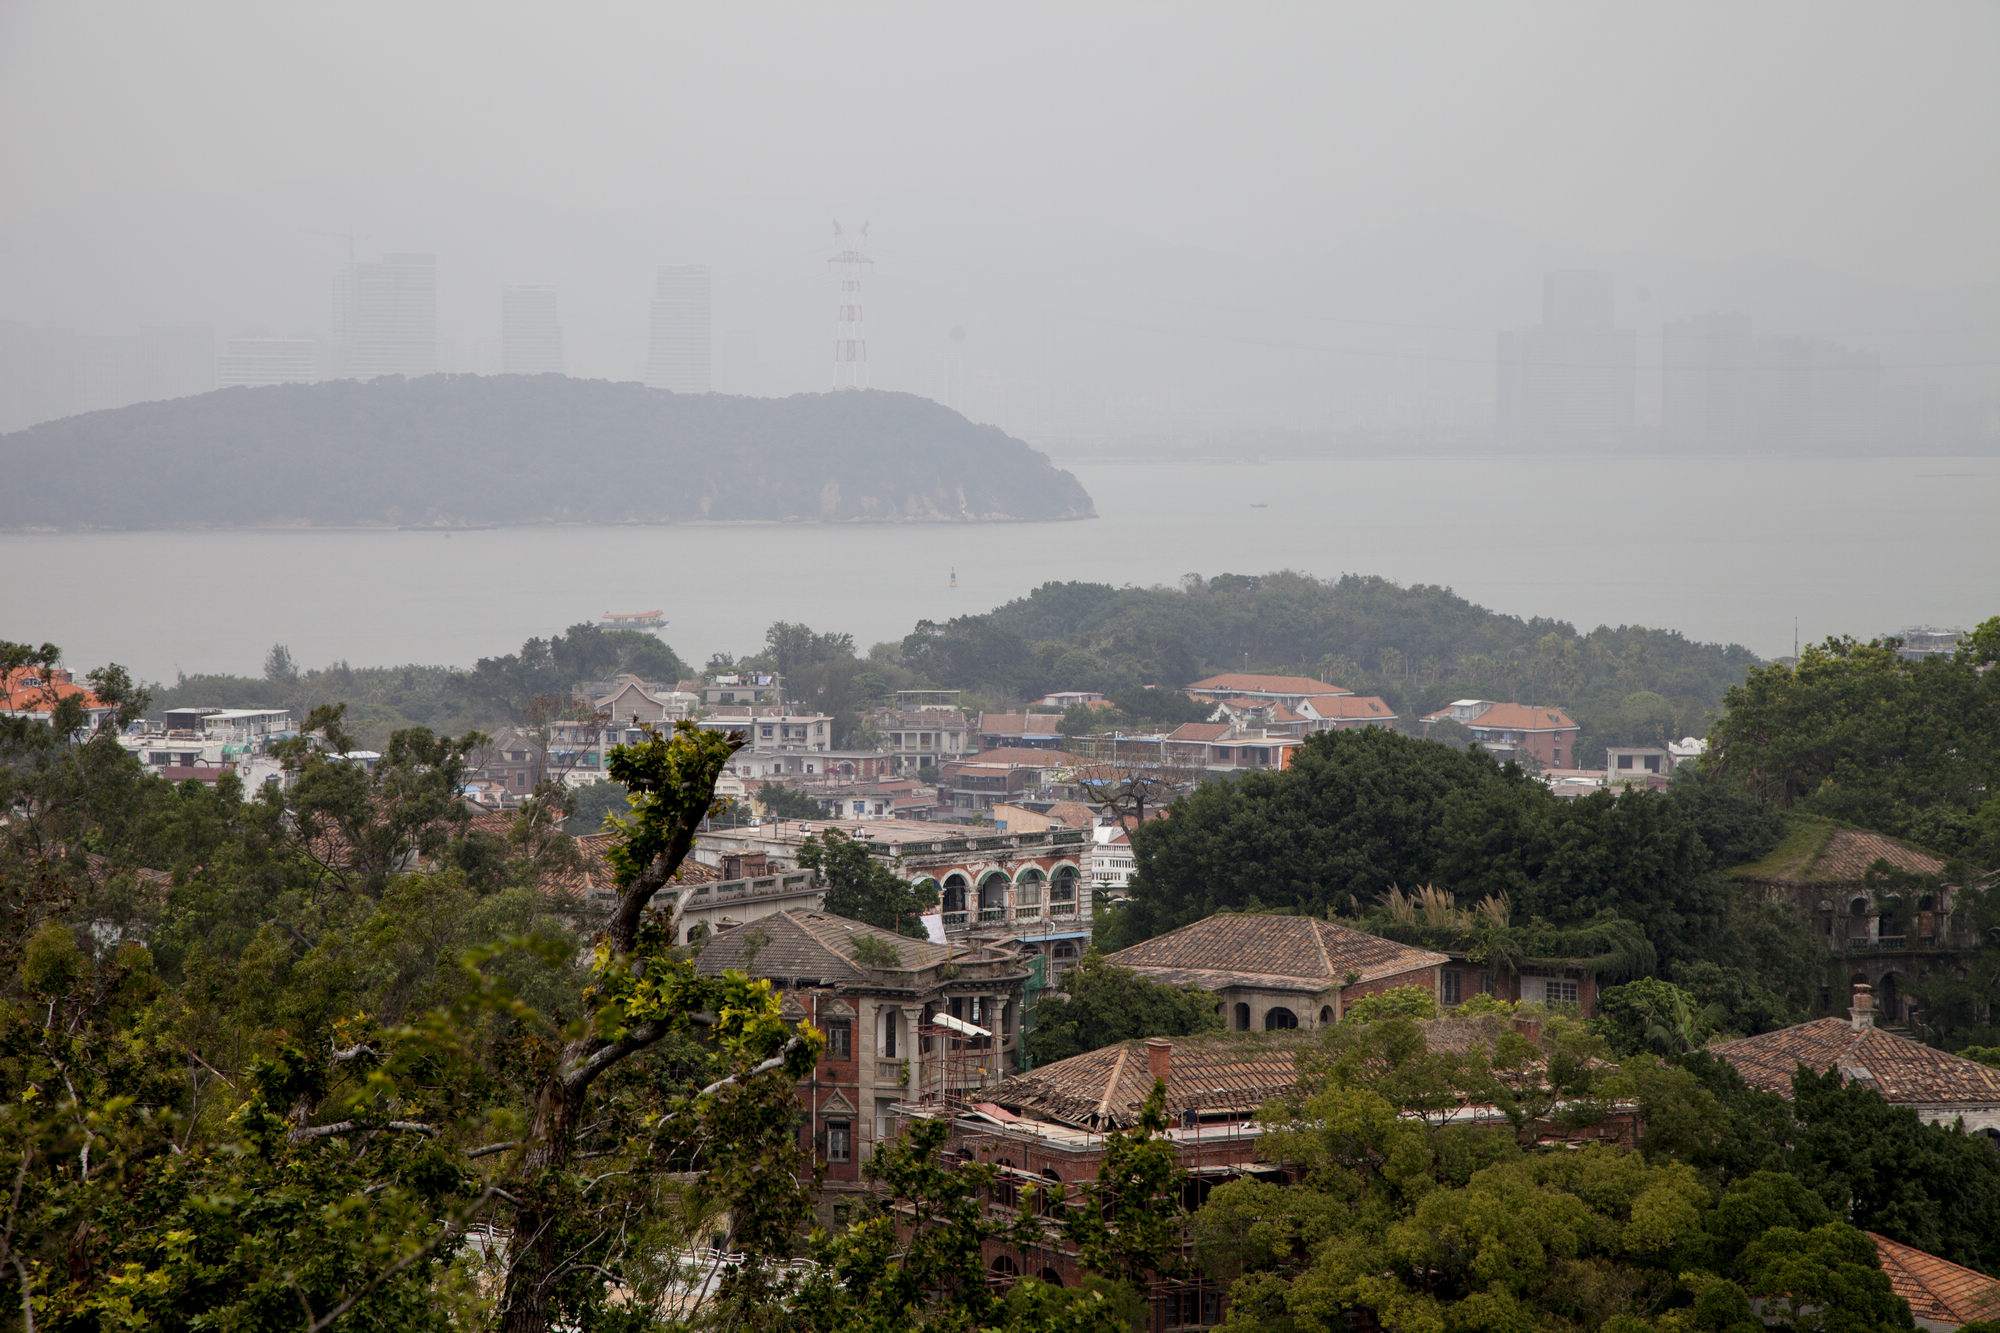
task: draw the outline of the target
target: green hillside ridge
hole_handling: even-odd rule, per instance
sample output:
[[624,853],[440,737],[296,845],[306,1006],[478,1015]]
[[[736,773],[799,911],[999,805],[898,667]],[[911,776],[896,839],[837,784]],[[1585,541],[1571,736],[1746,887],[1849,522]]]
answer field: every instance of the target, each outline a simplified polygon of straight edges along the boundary
[[0,494],[0,528],[144,529],[192,526],[411,526],[722,521],[989,521],[1094,518],[1093,502],[1075,478],[1018,439],[915,395],[870,391],[755,398],[719,394],[679,395],[634,384],[542,376],[435,376],[221,389],[207,394],[84,414],[0,436],[0,462],[11,482]]

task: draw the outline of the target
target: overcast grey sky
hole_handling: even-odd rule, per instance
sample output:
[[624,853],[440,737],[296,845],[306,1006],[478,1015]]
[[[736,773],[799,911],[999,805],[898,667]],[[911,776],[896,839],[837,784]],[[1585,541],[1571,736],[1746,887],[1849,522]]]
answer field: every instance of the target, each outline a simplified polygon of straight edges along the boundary
[[[500,281],[557,282],[577,373],[632,374],[652,265],[697,259],[718,264],[719,363],[766,366],[750,390],[781,391],[831,330],[774,331],[789,310],[818,311],[829,219],[873,217],[886,273],[933,292],[931,322],[1096,255],[1210,253],[1247,266],[1298,264],[1416,216],[1456,215],[1598,253],[1675,255],[1704,264],[1779,259],[1906,287],[1954,287],[2000,279],[2000,7],[1991,3],[1351,4],[756,5],[75,3],[0,0],[0,315],[108,331],[169,320],[285,330],[324,327],[328,273],[355,232],[359,251],[438,251],[447,335],[492,338]],[[996,260],[1011,234],[1037,238]]]

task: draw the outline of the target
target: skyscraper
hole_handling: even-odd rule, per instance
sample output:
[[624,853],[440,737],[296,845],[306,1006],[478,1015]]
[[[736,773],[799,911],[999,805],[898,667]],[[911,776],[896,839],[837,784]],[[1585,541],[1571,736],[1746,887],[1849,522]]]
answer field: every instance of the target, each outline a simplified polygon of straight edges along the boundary
[[502,293],[501,374],[565,373],[565,362],[562,332],[558,320],[555,287],[542,285],[506,285]]
[[1498,335],[1497,424],[1501,439],[1532,445],[1588,447],[1624,442],[1633,432],[1636,402],[1636,338],[1633,332],[1614,328],[1612,274],[1591,270],[1557,270],[1544,275],[1543,320],[1539,327]]
[[319,345],[314,339],[252,336],[228,339],[223,354],[218,358],[216,378],[220,387],[246,386],[250,387],[286,383],[309,383],[319,378]]
[[386,254],[379,260],[347,264],[335,274],[334,315],[337,377],[367,379],[383,375],[421,376],[435,373],[437,366],[436,258],[433,254]]
[[651,307],[651,333],[645,381],[648,386],[683,393],[706,393],[712,390],[710,274],[706,265],[663,266],[657,271],[655,295]]

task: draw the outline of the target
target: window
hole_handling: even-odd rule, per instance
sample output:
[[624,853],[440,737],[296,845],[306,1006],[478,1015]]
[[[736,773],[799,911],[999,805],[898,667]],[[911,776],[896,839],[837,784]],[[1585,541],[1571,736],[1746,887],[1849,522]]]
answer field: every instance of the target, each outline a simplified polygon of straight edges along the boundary
[[1545,995],[1547,1003],[1563,1003],[1574,1004],[1578,1002],[1578,983],[1573,980],[1550,979],[1545,984]]
[[1296,1028],[1299,1024],[1296,1015],[1286,1007],[1274,1007],[1266,1012],[1265,1023],[1266,1030],[1287,1030]]
[[852,1023],[847,1020],[830,1020],[827,1025],[827,1057],[831,1059],[844,1060],[852,1058]]
[[1633,766],[1634,756],[1627,754],[1620,754],[1617,758],[1617,767],[1622,770],[1630,770]]
[[1440,984],[1440,997],[1443,1004],[1454,1007],[1462,1002],[1461,988],[1461,976],[1457,971],[1446,970],[1441,973]]
[[899,1033],[901,1022],[901,1014],[894,1010],[883,1010],[883,1033],[880,1052],[881,1057],[885,1059],[894,1059],[898,1057]]
[[829,1120],[826,1125],[826,1157],[829,1162],[848,1162],[851,1157],[851,1127],[849,1122]]
[[1250,1010],[1248,1004],[1240,1002],[1234,1006],[1235,1029],[1241,1031],[1248,1031],[1250,1027]]

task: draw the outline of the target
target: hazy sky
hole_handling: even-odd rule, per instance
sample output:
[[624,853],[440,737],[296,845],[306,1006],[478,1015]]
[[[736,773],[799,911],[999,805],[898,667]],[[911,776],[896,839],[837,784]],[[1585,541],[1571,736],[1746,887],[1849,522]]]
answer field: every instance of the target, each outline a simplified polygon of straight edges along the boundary
[[[628,375],[637,370],[652,266],[706,259],[756,300],[718,299],[718,361],[764,365],[775,390],[832,334],[815,313],[809,337],[767,327],[781,310],[819,311],[830,218],[873,218],[886,269],[917,285],[973,287],[993,298],[1081,255],[1208,253],[1242,265],[1299,263],[1414,216],[1459,214],[1599,252],[1671,254],[1702,263],[1777,258],[1907,287],[1953,287],[2000,278],[2000,6],[1991,3],[1349,4],[679,5],[132,3],[0,0],[0,315],[109,332],[165,320],[301,331],[325,327],[328,271],[358,232],[357,251],[438,251],[445,334],[468,343],[495,337],[500,281],[557,282],[578,373]],[[995,259],[1011,233],[1037,240]]]

